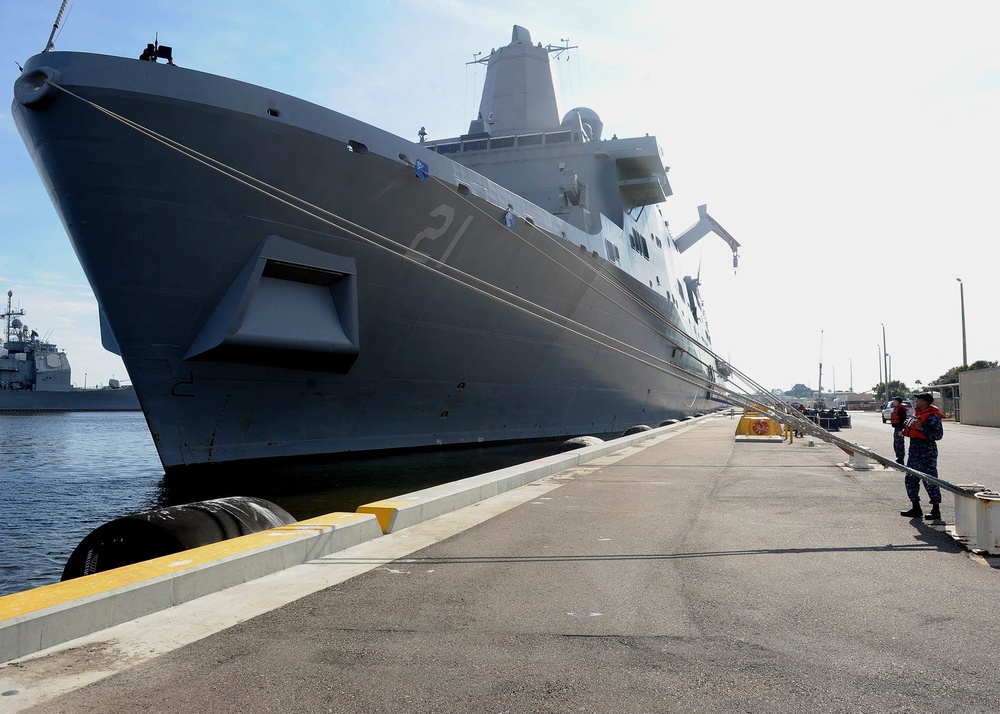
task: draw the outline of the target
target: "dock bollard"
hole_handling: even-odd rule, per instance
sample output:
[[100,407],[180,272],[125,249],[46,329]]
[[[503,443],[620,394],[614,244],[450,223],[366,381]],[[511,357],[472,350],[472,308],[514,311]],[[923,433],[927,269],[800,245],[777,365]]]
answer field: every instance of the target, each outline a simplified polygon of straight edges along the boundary
[[971,549],[977,547],[977,514],[979,501],[975,498],[975,494],[988,490],[982,484],[964,484],[956,487],[967,492],[969,496],[963,496],[955,493],[955,537]]
[[990,490],[986,490],[974,494],[977,501],[977,549],[985,551],[990,554],[1000,554],[1000,493]]
[[[869,460],[867,456],[857,451],[850,454],[851,458],[847,463],[847,466],[855,470],[873,470],[874,466]],[[862,447],[867,449],[869,447]]]

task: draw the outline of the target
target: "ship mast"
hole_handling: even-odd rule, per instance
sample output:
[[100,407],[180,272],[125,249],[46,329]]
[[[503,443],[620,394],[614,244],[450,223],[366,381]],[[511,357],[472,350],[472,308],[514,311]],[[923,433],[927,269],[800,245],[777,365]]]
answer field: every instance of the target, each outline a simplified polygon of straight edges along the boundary
[[12,292],[10,289],[7,294],[8,298],[6,312],[0,315],[0,319],[4,319],[5,323],[5,336],[4,345],[8,344],[10,341],[10,336],[13,318],[23,316],[27,313],[22,309],[12,310]]

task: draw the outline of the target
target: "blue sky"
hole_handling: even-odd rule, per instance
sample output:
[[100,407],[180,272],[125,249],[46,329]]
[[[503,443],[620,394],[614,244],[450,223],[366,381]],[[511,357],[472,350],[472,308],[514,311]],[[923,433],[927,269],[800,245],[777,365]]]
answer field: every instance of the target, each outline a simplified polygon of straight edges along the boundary
[[[672,0],[558,3],[519,0],[491,3],[432,0],[306,1],[174,0],[168,3],[75,0],[56,39],[56,48],[135,57],[157,33],[182,66],[236,78],[306,98],[414,140],[421,125],[436,139],[465,132],[477,109],[483,69],[466,65],[474,55],[508,43],[514,23],[528,28],[535,42],[579,45],[557,68],[564,110],[583,105],[598,111],[608,136],[657,135],[674,191],[666,210],[676,231],[694,223],[700,202],[743,244],[740,269],[733,274],[728,246],[710,235],[685,255],[687,273],[700,270],[715,349],[764,386],[786,388],[801,382],[815,388],[822,358],[824,387],[865,389],[877,382],[884,325],[894,379],[928,382],[962,361],[958,276],[963,278],[969,359],[1000,359],[995,300],[1000,108],[1000,4],[978,0],[949,3],[847,0],[823,5],[785,0],[683,2]],[[0,114],[0,291],[13,290],[30,326],[68,351],[76,383],[92,385],[127,375],[119,359],[101,349],[95,300],[7,110]],[[7,67],[7,98],[22,62],[44,47],[60,2],[0,0],[0,67]]]

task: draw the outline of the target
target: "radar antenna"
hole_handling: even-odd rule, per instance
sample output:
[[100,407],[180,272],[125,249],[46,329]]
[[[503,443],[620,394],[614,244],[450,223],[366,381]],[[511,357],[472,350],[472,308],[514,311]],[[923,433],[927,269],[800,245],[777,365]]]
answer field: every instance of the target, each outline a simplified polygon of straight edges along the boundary
[[[544,48],[553,56],[553,59],[558,59],[562,53],[574,49],[578,49],[578,46],[569,46],[570,39],[566,38],[560,38],[560,42],[565,43],[561,46],[558,46],[550,44]],[[567,61],[570,59],[567,55]]]
[[[560,46],[549,44],[543,48],[552,55],[554,59],[558,59],[562,53],[579,48],[575,45],[569,45],[569,39],[565,38],[559,38],[564,44]],[[495,49],[489,54],[484,56],[484,52],[477,52],[473,53],[473,60],[466,63],[466,65],[479,64],[488,64]],[[539,43],[538,47],[541,47],[541,43]]]

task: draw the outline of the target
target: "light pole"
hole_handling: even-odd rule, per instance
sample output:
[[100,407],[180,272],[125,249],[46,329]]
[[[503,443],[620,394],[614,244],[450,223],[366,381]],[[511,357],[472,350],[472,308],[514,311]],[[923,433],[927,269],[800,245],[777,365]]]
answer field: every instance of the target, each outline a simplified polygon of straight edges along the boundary
[[889,383],[888,356],[885,331],[884,323],[882,323],[883,339],[882,347],[883,351],[883,360],[885,364],[885,372],[884,370],[885,378],[884,382],[885,390],[885,400],[887,404],[889,400]]
[[882,350],[881,345],[877,345],[878,351],[878,356],[879,378],[880,381],[884,381],[882,375],[882,367],[883,369],[882,360]]
[[962,336],[963,367],[968,367],[967,354],[966,331],[964,303],[964,285],[961,278],[955,278],[960,285],[961,316]]

